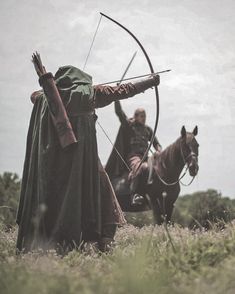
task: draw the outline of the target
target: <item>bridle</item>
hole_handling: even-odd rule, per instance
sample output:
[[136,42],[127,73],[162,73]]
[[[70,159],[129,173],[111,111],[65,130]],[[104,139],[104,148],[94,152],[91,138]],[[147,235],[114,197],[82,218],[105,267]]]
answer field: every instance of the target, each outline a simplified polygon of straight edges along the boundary
[[198,157],[198,155],[194,152],[191,150],[190,154],[185,157],[184,152],[183,154],[182,142],[180,142],[181,157],[183,158],[184,165],[189,164],[188,161],[189,158],[194,157],[197,159]]
[[[183,160],[184,164],[185,167],[186,165],[186,168],[183,174],[179,178],[179,179],[173,182],[169,183],[168,183],[164,180],[161,177],[155,169],[155,171],[159,179],[164,185],[169,186],[173,186],[179,183],[180,183],[184,186],[189,186],[194,180],[196,176],[193,176],[191,180],[188,184],[185,184],[182,182],[181,181],[186,174],[189,168],[189,166],[188,159],[192,157],[198,158],[198,156],[195,152],[191,151],[190,154],[185,157],[184,153],[183,152],[182,143],[180,140],[180,148],[181,156]],[[148,183],[151,184],[152,182],[149,176]]]

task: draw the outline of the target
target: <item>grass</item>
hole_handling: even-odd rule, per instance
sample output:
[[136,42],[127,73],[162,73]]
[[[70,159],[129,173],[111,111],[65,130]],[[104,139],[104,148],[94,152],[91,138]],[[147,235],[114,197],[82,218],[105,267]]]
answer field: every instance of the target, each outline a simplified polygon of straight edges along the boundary
[[163,226],[159,227],[147,226],[140,228],[128,225],[120,229],[116,236],[116,245],[112,253],[100,255],[93,251],[81,253],[74,250],[62,259],[52,251],[45,254],[39,251],[20,256],[15,255],[16,228],[6,233],[2,228],[0,232],[0,293],[8,294],[21,293],[57,293],[79,293],[90,294],[95,293],[114,294],[171,293],[198,293],[229,294],[235,293],[235,224],[229,224],[222,231],[215,228],[209,231],[192,231],[178,227],[169,227],[170,241],[169,236]]

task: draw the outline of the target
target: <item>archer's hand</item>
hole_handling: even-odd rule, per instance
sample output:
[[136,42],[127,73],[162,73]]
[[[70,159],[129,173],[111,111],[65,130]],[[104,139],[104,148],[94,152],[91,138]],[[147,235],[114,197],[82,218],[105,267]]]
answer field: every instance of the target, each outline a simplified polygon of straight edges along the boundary
[[156,85],[157,87],[160,83],[160,76],[158,74],[154,74],[153,77],[156,83]]
[[47,72],[46,71],[46,70],[42,63],[40,55],[38,52],[34,52],[36,53],[33,53],[32,57],[32,61],[34,65],[36,71],[39,77],[40,77]]
[[162,148],[158,143],[157,148],[155,148],[156,153],[159,155],[162,151]]

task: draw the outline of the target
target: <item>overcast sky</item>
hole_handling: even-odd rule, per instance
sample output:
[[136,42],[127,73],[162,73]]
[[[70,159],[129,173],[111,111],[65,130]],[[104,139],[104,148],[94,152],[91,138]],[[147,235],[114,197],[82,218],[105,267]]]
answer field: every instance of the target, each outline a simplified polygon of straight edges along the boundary
[[[197,178],[190,187],[182,188],[181,194],[212,188],[219,190],[223,195],[235,198],[235,87],[235,1],[231,0],[158,0],[126,1],[60,0],[0,0],[0,34],[1,38],[0,55],[0,144],[1,148],[0,159],[0,172],[6,171],[17,172],[21,177],[23,165],[27,132],[32,106],[29,98],[31,93],[39,88],[36,76],[30,58],[33,51],[38,49],[48,70],[55,73],[59,66],[70,64],[82,69],[100,16],[101,11],[116,19],[132,31],[141,41],[149,55],[155,70],[173,69],[170,73],[161,75],[161,83],[159,87],[160,105],[160,118],[157,136],[164,148],[176,140],[183,124],[190,132],[197,124],[199,128],[198,141],[200,145],[200,153],[199,160],[200,170]],[[149,73],[149,67],[140,49],[128,34],[103,17],[85,70],[93,76],[94,84],[120,78],[133,53],[137,50],[137,55],[127,76]],[[155,98],[153,89],[121,103],[128,115],[132,116],[135,109],[140,106],[146,108],[148,124],[153,127],[155,120]],[[99,121],[114,142],[119,125],[112,106],[98,111]],[[100,156],[104,165],[112,147],[97,125],[97,133]],[[190,181],[188,176],[184,181]]]

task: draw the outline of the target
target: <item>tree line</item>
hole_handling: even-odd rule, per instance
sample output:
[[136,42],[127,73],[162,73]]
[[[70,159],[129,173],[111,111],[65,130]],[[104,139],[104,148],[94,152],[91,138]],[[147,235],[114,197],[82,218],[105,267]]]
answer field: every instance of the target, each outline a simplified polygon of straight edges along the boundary
[[[224,197],[219,191],[212,189],[205,191],[200,191],[179,197],[176,202],[173,217],[173,222],[191,229],[201,227],[208,229],[215,224],[221,226],[228,222],[230,222],[235,219],[235,199],[231,199],[230,197]],[[17,174],[9,172],[5,172],[0,175],[0,222],[2,223],[7,227],[15,226],[15,222],[19,198],[21,181]],[[127,215],[127,219],[134,224],[140,226],[151,223],[152,219],[151,210],[147,213],[138,213],[130,215]]]
[[175,222],[191,229],[201,227],[208,229],[215,224],[219,224],[221,227],[225,223],[230,222],[235,219],[235,199],[231,199],[230,197],[224,197],[221,193],[216,190],[212,189],[208,189],[207,191],[200,191],[190,194],[179,197],[176,203],[173,218]]

